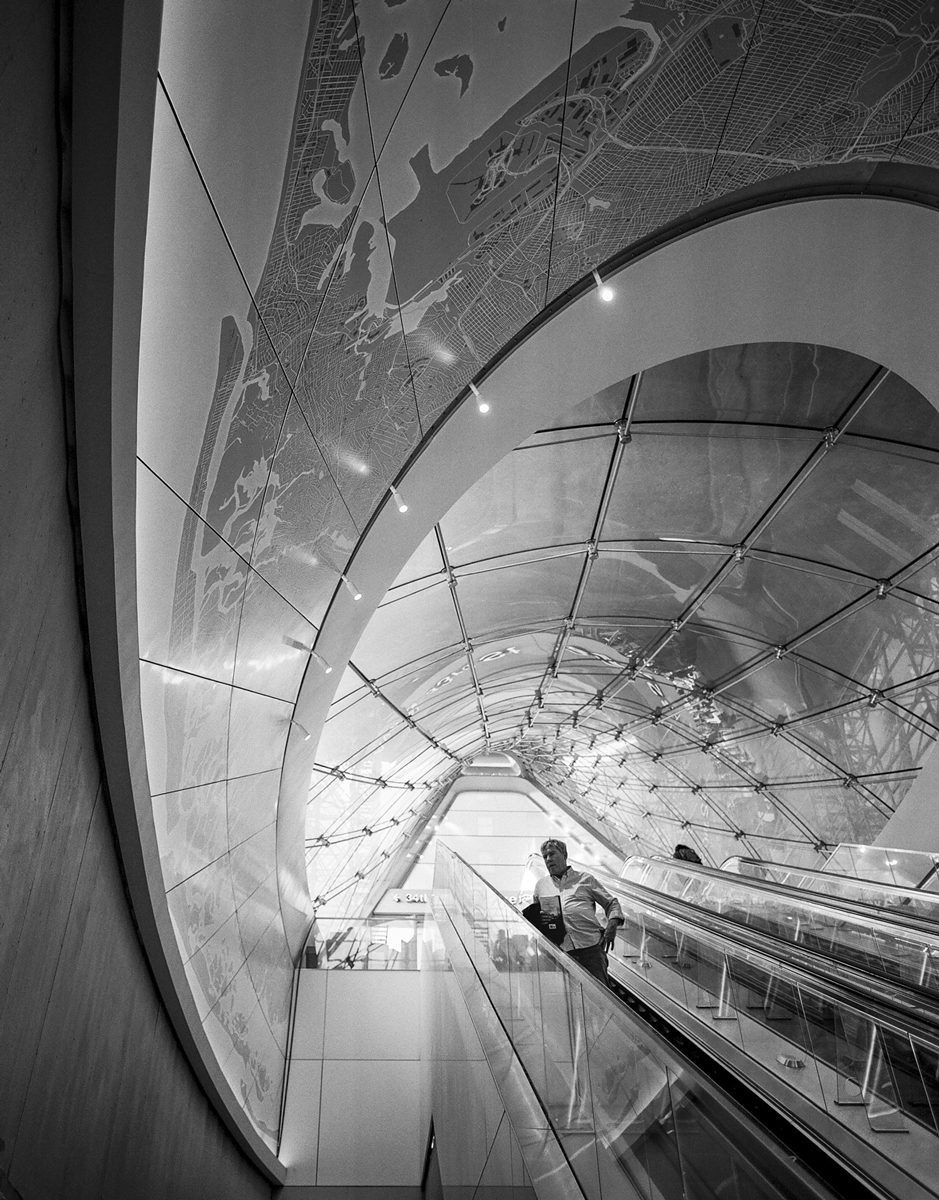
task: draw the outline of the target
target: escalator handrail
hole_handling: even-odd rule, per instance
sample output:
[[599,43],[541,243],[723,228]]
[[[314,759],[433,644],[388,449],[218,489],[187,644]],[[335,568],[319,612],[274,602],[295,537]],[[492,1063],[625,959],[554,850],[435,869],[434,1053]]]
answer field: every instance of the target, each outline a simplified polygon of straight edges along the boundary
[[[868,925],[873,922],[884,933],[901,939],[922,938],[939,954],[939,929],[934,921],[913,914],[897,913],[893,910],[883,910],[856,900],[816,893],[812,891],[736,873],[728,872],[702,864],[697,864],[655,856],[636,855],[627,860],[627,867],[630,862],[651,862],[677,874],[685,872],[755,892],[806,905],[834,915],[841,913],[858,918]],[[603,871],[604,879],[622,879]],[[599,869],[590,869],[599,876]]]
[[[753,1115],[749,1108],[729,1096],[693,1061],[676,1049],[675,1045],[662,1034],[661,1030],[638,1018],[631,1008],[569,955],[561,950],[533,926],[528,926],[531,934],[537,937],[539,952],[546,951],[556,962],[559,968],[591,993],[601,1006],[614,1005],[617,1013],[633,1027],[635,1036],[655,1048],[655,1053],[668,1062],[671,1069],[693,1074],[697,1085],[714,1096],[724,1105],[731,1105],[738,1120],[755,1128]],[[458,861],[511,911],[524,921],[516,906],[498,888],[485,878],[457,852],[443,842],[438,840],[438,853],[442,851]],[[473,955],[466,946],[440,891],[435,886],[431,910],[440,904],[455,935],[487,994],[488,990],[473,961]],[[783,1142],[773,1138],[762,1143],[767,1150],[782,1154],[786,1167],[801,1170],[798,1157],[786,1150]],[[868,1187],[876,1190],[876,1180],[868,1175],[861,1163],[854,1160],[844,1166]],[[837,1147],[816,1136],[816,1144],[824,1145],[835,1161],[841,1161]],[[813,1180],[819,1198],[827,1181],[823,1176]],[[798,1129],[800,1123],[796,1114],[785,1114],[791,1126]],[[499,1023],[513,1045],[512,1035],[497,1012]],[[531,1079],[522,1061],[526,1078]],[[459,906],[460,902],[454,895],[454,900]],[[467,915],[460,905],[465,920]]]
[[[554,1129],[550,1115],[545,1107],[543,1098],[536,1087],[526,1064],[522,1057],[517,1053],[512,1035],[497,1007],[493,1004],[484,980],[480,973],[476,962],[448,908],[441,892],[435,888],[431,901],[431,911],[446,944],[448,939],[441,924],[441,913],[445,916],[455,943],[459,945],[469,968],[473,973],[481,989],[488,997],[496,1020],[504,1038],[512,1049],[522,1075],[530,1089],[532,1100],[542,1112],[547,1128]],[[559,1140],[558,1148],[569,1178],[552,1180],[555,1184],[560,1183],[566,1187],[569,1195],[571,1186],[576,1187],[579,1194],[584,1195],[573,1169],[567,1151]],[[499,1074],[493,1069],[493,1081],[504,1103],[510,1121],[514,1126],[510,1097],[505,1094],[499,1079],[504,1083],[505,1073]],[[470,1007],[470,1018],[476,1029],[484,1055],[492,1071],[492,1066],[487,1049],[485,1031],[477,1027]],[[453,947],[448,945],[447,954],[452,955]],[[445,850],[455,855],[449,848],[438,843]]]
[[[780,1099],[779,1092],[773,1092],[770,1099],[780,1115],[805,1134],[836,1161],[882,1197],[902,1194],[897,1186],[887,1186],[879,1172],[885,1169],[899,1172],[905,1185],[909,1179],[909,1174],[862,1139],[846,1123],[837,1126],[852,1141],[852,1154],[845,1153],[843,1144],[817,1121],[806,1121],[799,1111]],[[537,937],[539,953],[546,952],[558,963],[559,968],[587,986],[601,1002],[614,1002],[625,1017],[635,1019],[632,1010],[568,955],[553,944],[533,926],[529,926],[516,906],[457,852],[441,841],[438,846],[459,862],[525,924],[532,936]],[[697,1081],[712,1090],[715,1084],[701,1068],[679,1051],[670,1039],[666,1039],[658,1026],[644,1024],[643,1037],[656,1044],[661,1055],[670,1060],[684,1059],[683,1068],[693,1073]],[[724,1063],[722,1056],[711,1048],[703,1052],[720,1063]],[[772,1080],[790,1093],[793,1087],[776,1078]],[[819,1113],[824,1123],[833,1120],[827,1113]],[[740,1102],[725,1096],[724,1102],[739,1106]],[[736,1074],[734,1067],[729,1067],[731,1074]],[[666,1025],[670,1023],[669,1017],[664,1017]],[[745,1107],[742,1116],[748,1116]]]
[[766,969],[783,976],[789,983],[815,993],[831,1003],[850,1006],[868,1018],[902,1036],[910,1035],[939,1052],[939,1001],[928,992],[891,979],[889,992],[884,989],[882,977],[872,976],[822,953],[753,928],[674,897],[667,896],[638,884],[612,878],[605,872],[593,871],[619,899],[639,901],[692,928],[696,935],[704,937],[712,947],[720,951],[723,944],[731,943],[734,947],[761,958]]
[[[539,951],[544,949],[566,970],[572,970],[578,981],[587,984],[591,989],[595,989],[594,994],[601,997],[606,995],[607,990],[602,983],[579,963],[544,936],[534,925],[529,925],[530,932],[539,936]],[[520,920],[525,920],[518,906],[507,897],[493,884],[484,878],[474,866],[468,862],[456,851],[438,839],[438,845],[470,871],[474,875],[511,910],[516,913]]]
[[[896,897],[930,905],[936,909],[936,919],[939,919],[939,894],[908,886],[864,879],[860,877],[844,875],[764,860],[752,859],[742,856],[735,856],[725,861],[739,863],[760,868],[806,876],[836,885],[841,881],[867,889],[885,892]],[[884,909],[873,902],[869,903],[855,897],[841,897],[834,893],[816,893],[812,888],[801,888],[792,884],[783,884],[773,880],[763,880],[758,876],[740,873],[722,868],[705,867],[706,871],[726,875],[731,873],[734,877],[787,888],[800,893],[832,899],[844,904],[857,904],[871,909],[880,917],[885,911],[902,921],[919,922],[935,929],[935,921],[918,913],[897,912],[892,908]]]

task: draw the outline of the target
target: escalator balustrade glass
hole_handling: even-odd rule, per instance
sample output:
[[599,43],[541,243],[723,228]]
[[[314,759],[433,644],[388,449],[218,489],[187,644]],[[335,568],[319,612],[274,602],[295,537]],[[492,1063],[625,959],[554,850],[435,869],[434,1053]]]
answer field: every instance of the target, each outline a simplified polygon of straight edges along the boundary
[[[670,1056],[629,1010],[602,985],[534,930],[511,904],[489,886],[457,855],[438,843],[433,905],[434,915],[451,922],[541,1102],[550,1125],[584,1195],[592,1200],[631,1197],[643,1200],[775,1200],[831,1194],[741,1113],[735,1118],[727,1099],[677,1055]],[[526,1145],[526,1130],[515,1130],[520,1145]]]
[[873,882],[869,880],[740,857],[734,857],[724,862],[722,870],[743,876],[805,891],[822,896],[868,904],[880,912],[895,913],[902,917],[917,917],[924,920],[939,921],[939,894],[917,888]]
[[762,934],[742,931],[740,944],[703,924],[707,919],[692,906],[653,896],[643,899],[642,889],[609,883],[627,915],[610,960],[611,975],[745,1077],[762,1080],[762,1086],[804,1125],[813,1122],[813,1110],[827,1119],[830,1141],[848,1154],[851,1142],[881,1156],[911,1181],[923,1180],[927,1195],[939,1195],[939,1182],[933,1167],[939,1156],[939,1030],[928,1020],[930,1009],[917,1009],[907,1026],[899,1009],[888,1007],[884,986],[849,968],[839,972],[858,986],[853,992],[788,961],[790,952]]
[[[678,862],[636,857],[628,859],[620,879],[663,896],[673,897],[789,943],[810,949],[884,980],[918,989],[939,1000],[939,926],[885,912],[877,914],[851,902],[796,892],[776,884]],[[603,873],[604,882],[611,885],[611,877]]]

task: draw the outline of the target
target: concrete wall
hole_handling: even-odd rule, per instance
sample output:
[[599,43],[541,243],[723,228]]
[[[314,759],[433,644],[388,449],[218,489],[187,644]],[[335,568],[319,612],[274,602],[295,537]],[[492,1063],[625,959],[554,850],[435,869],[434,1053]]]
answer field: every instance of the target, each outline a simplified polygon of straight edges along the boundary
[[17,32],[0,50],[0,249],[4,281],[0,304],[3,421],[0,425],[0,669],[0,1196],[37,1200],[126,1197],[269,1196],[270,1187],[243,1158],[200,1090],[158,999],[128,908],[103,788],[85,668],[66,487],[67,454],[57,344],[58,303],[56,93],[56,5],[50,0],[20,0],[5,11],[7,27]]

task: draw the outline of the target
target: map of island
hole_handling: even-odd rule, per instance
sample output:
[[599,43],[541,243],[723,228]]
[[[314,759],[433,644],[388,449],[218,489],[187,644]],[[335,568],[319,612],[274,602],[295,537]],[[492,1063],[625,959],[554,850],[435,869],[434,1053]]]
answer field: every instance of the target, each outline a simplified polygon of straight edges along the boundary
[[474,70],[472,59],[466,54],[460,54],[437,62],[434,66],[435,73],[442,77],[453,76],[459,80],[461,85],[460,98],[464,95],[469,85]]
[[405,61],[409,47],[409,40],[406,32],[398,32],[392,37],[379,66],[379,75],[381,79],[391,79],[399,73]]

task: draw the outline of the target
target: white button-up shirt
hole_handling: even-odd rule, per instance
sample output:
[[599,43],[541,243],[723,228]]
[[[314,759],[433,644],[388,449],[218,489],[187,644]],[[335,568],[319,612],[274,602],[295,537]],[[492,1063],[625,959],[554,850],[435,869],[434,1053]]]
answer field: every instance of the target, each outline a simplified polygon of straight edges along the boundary
[[565,950],[586,948],[598,944],[604,930],[595,914],[598,905],[603,909],[608,920],[615,917],[624,920],[620,904],[591,873],[568,867],[560,881],[550,874],[537,880],[534,891],[534,899],[547,911],[557,911],[553,900],[557,897],[564,920],[565,937],[560,947]]

